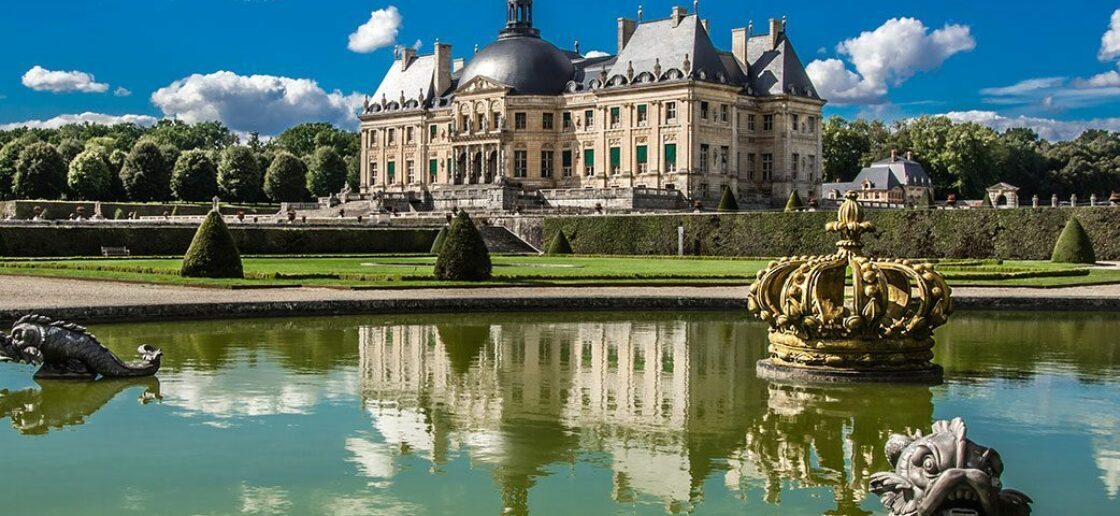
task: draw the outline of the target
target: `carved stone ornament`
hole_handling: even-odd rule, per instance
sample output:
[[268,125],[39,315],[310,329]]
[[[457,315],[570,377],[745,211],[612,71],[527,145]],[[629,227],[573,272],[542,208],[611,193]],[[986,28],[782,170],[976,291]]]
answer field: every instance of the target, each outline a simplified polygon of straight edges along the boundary
[[920,430],[913,435],[893,434],[884,448],[894,471],[874,473],[870,478],[870,490],[878,495],[891,516],[975,515],[998,516],[1026,516],[1032,513],[1031,498],[1019,491],[1003,488],[1001,480],[1004,464],[997,450],[976,444],[966,437],[967,427],[962,419],[956,418],[951,421],[939,421],[933,424],[931,434],[923,436]]
[[83,327],[62,321],[54,321],[46,317],[35,315],[28,315],[18,320],[13,326],[11,336],[0,332],[0,360],[41,366],[34,379],[94,379],[99,376],[115,378],[141,377],[154,375],[160,368],[162,351],[146,345],[142,346],[137,350],[142,360],[128,364],[122,361],[98,341],[96,337]]
[[759,373],[764,376],[830,381],[937,381],[942,375],[941,367],[931,363],[934,329],[944,324],[953,310],[951,291],[944,278],[931,264],[899,259],[869,258],[862,253],[861,235],[874,229],[873,224],[864,220],[864,211],[854,191],[847,193],[838,213],[837,221],[828,223],[825,229],[841,234],[837,253],[825,256],[787,257],[771,263],[759,273],[748,294],[748,309],[769,325],[769,358],[759,361]]

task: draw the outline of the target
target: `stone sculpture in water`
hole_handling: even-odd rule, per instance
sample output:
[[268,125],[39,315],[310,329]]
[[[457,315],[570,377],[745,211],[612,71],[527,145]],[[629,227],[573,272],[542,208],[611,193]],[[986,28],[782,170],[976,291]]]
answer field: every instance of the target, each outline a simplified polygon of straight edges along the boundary
[[138,349],[141,361],[126,364],[99,342],[96,337],[83,327],[62,321],[55,321],[43,316],[29,315],[17,320],[10,336],[0,333],[0,361],[11,361],[42,366],[34,376],[37,379],[94,379],[98,377],[125,378],[152,376],[160,369],[162,351],[146,345]]

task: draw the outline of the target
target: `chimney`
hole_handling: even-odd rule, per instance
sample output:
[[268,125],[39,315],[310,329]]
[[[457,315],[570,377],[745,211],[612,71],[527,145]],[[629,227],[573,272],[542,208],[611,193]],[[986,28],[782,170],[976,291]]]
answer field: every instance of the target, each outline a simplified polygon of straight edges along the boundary
[[626,46],[633,35],[637,27],[637,21],[623,18],[618,18],[617,45],[617,53],[621,54],[625,46]]
[[453,67],[452,50],[451,45],[442,43],[437,41],[435,45],[434,60],[435,58],[435,75],[433,79],[435,92],[436,95],[441,95],[447,91],[451,85]]
[[777,47],[784,29],[784,23],[780,20],[772,18],[769,21],[771,45],[772,49]]
[[732,54],[744,69],[747,67],[747,45],[750,35],[747,28],[737,28],[732,30]]
[[401,69],[406,70],[416,56],[416,50],[410,47],[400,47],[400,55]]
[[892,149],[891,152],[890,161],[893,162],[897,161],[897,152],[899,152],[895,149]]
[[678,6],[673,6],[671,17],[672,23],[675,29],[680,23],[687,15],[687,11],[685,8]]

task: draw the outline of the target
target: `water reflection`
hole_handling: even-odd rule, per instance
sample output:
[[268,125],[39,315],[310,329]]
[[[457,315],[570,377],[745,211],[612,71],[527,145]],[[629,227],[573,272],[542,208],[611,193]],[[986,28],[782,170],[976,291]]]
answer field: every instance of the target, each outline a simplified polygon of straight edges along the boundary
[[0,388],[0,420],[9,418],[13,428],[25,435],[40,435],[68,426],[84,424],[89,417],[115,398],[123,391],[134,387],[143,388],[137,400],[144,405],[161,399],[159,381],[154,377],[131,379],[103,379],[96,381],[36,380],[37,387],[13,391]]

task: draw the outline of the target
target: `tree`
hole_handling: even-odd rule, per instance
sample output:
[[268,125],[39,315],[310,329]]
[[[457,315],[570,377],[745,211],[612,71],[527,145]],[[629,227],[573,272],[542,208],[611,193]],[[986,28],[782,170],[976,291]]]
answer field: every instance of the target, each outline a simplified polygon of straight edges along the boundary
[[177,161],[182,152],[179,148],[172,144],[158,144],[165,163],[171,169]]
[[341,156],[355,156],[359,154],[360,148],[358,134],[341,130],[328,123],[304,123],[292,127],[284,131],[273,139],[271,143],[302,157],[310,155],[320,147],[325,146],[331,147]]
[[266,172],[264,183],[264,191],[270,199],[276,202],[296,202],[306,200],[309,195],[306,188],[307,170],[303,161],[287,151],[281,151],[276,154]]
[[563,230],[558,230],[556,234],[553,238],[547,250],[547,255],[565,255],[572,254],[573,250],[571,245]]
[[176,162],[172,173],[171,184],[171,190],[177,199],[185,201],[208,201],[218,194],[217,168],[205,150],[196,149],[183,152]]
[[110,195],[113,185],[113,174],[110,170],[105,153],[99,148],[94,148],[80,153],[70,162],[67,182],[69,189],[77,200],[100,200],[105,199]]
[[324,197],[340,191],[345,184],[347,170],[346,163],[334,149],[323,145],[317,149],[312,156],[308,166],[307,187],[312,195]]
[[261,194],[260,169],[256,157],[250,148],[242,146],[231,146],[222,151],[218,167],[218,185],[221,197],[233,201],[246,202],[260,200]]
[[720,212],[735,212],[739,211],[739,206],[731,188],[729,187],[724,189],[724,190],[717,209]]
[[71,163],[74,158],[84,150],[84,144],[76,139],[70,138],[63,139],[58,145],[57,149],[67,164]]
[[61,154],[50,143],[38,142],[27,146],[21,153],[16,165],[16,173],[13,183],[13,191],[17,199],[59,199],[66,190],[68,166]]
[[203,149],[208,150],[219,150],[237,143],[237,137],[226,127],[221,122],[211,121],[189,124],[176,120],[165,119],[158,122],[148,130],[148,137],[159,144],[170,144],[181,150]]
[[804,208],[804,204],[801,199],[797,191],[795,190],[791,192],[789,197],[785,206],[785,212],[794,212],[802,210]]
[[448,230],[448,226],[443,226],[437,234],[434,240],[429,253],[438,256],[445,242]]
[[160,201],[168,199],[170,195],[170,166],[165,162],[164,157],[157,145],[150,141],[140,141],[134,146],[125,159],[120,172],[121,181],[128,198],[134,201]]
[[358,156],[347,156],[343,159],[345,160],[347,169],[346,184],[351,190],[357,191],[360,187],[360,160]]
[[451,281],[479,281],[490,280],[492,273],[492,264],[488,249],[480,233],[465,211],[460,211],[452,223],[436,262],[434,272],[436,279]]
[[1091,239],[1076,217],[1071,217],[1060,234],[1053,251],[1051,261],[1057,263],[1092,264],[1096,263],[1096,257]]
[[244,274],[240,255],[232,236],[221,215],[216,211],[211,211],[204,220],[197,231],[184,257],[180,273],[185,277],[220,278],[243,278]]
[[16,166],[20,154],[28,144],[25,140],[16,139],[8,142],[0,150],[0,200],[6,200],[14,197],[13,184],[16,173]]

